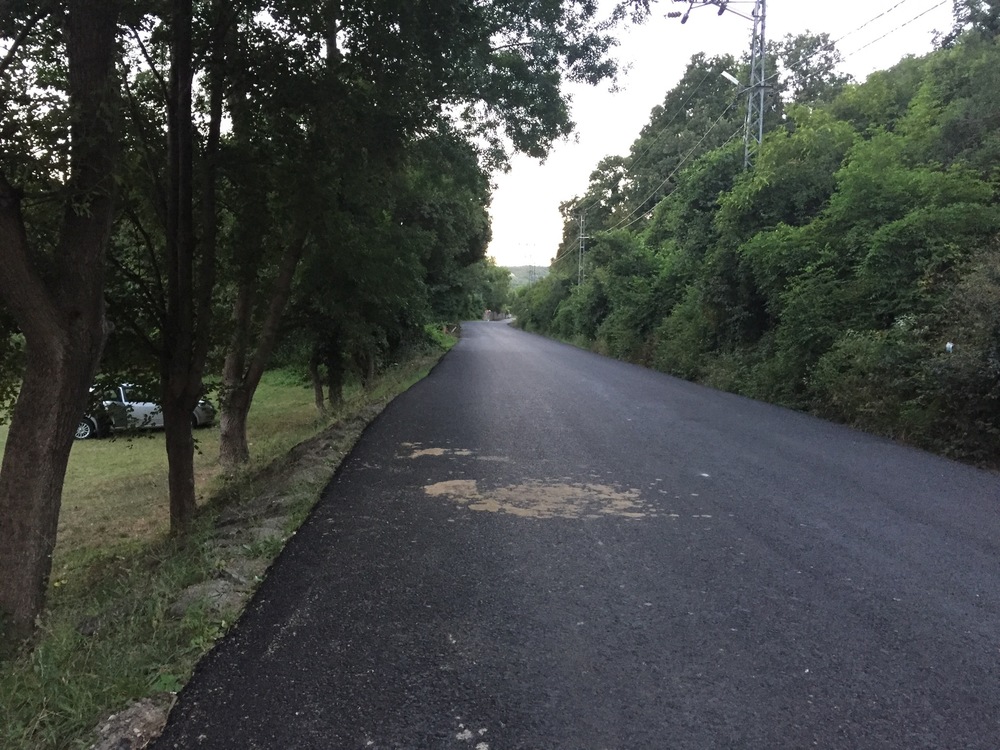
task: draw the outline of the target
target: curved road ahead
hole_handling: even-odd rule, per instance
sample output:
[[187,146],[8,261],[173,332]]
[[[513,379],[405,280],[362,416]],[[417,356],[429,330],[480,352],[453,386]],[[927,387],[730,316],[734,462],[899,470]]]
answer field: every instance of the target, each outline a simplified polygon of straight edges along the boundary
[[502,323],[475,323],[429,377],[392,403],[361,439],[308,521],[279,558],[238,626],[203,663],[180,699],[158,748],[245,748],[535,750],[637,750],[816,748],[990,749],[1000,748],[1000,478],[800,414],[714,391],[517,331]]

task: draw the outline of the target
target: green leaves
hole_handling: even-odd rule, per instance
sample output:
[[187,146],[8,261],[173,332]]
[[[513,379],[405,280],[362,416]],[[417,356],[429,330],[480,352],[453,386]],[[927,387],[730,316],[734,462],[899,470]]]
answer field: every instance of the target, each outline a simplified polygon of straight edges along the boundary
[[[1000,48],[989,38],[991,3],[963,2],[965,22],[980,26],[949,47],[921,59],[910,58],[853,86],[835,72],[837,55],[824,37],[805,35],[774,47],[782,59],[784,89],[796,101],[777,106],[752,171],[742,171],[742,149],[735,145],[712,148],[685,161],[679,154],[692,126],[717,104],[709,83],[717,62],[695,57],[682,83],[667,95],[633,146],[631,157],[607,157],[597,166],[585,198],[566,204],[567,230],[562,253],[575,238],[574,207],[588,205],[588,224],[622,228],[591,241],[585,261],[587,280],[577,287],[569,276],[525,294],[518,315],[531,326],[690,378],[819,413],[957,455],[995,464],[1000,444],[1000,327],[996,313],[1000,282],[995,262],[1000,210],[996,188],[1000,174]],[[633,221],[649,210],[642,197],[658,199],[648,221]]]

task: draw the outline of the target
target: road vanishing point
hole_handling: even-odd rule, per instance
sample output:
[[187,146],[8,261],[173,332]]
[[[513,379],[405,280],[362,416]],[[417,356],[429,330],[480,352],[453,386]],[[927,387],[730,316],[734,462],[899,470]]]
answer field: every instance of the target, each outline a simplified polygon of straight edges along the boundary
[[310,516],[274,564],[243,617],[198,667],[155,748],[235,749],[678,750],[815,748],[997,750],[1000,741],[1000,478],[985,472],[799,413],[715,391],[532,335],[500,322],[466,324],[461,341],[426,378],[393,402],[367,430]]

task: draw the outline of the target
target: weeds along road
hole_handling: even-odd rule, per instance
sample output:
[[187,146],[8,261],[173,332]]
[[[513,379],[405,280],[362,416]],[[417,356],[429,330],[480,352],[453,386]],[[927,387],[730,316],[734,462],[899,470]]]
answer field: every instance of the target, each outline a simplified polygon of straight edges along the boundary
[[514,330],[502,323],[476,323],[431,375],[397,400],[370,427],[306,524],[281,555],[240,624],[205,661],[181,698],[158,748],[466,748],[470,750],[663,750],[729,748],[997,748],[1000,743],[1000,486],[998,477],[776,407],[713,391]]

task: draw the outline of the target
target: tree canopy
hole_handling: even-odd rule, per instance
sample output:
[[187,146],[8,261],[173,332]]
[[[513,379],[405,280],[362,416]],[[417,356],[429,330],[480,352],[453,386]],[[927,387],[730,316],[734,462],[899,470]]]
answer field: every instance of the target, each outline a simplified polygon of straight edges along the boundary
[[247,460],[246,419],[259,378],[279,343],[326,385],[334,402],[345,372],[365,381],[421,336],[426,322],[482,314],[482,305],[499,306],[509,277],[483,258],[489,238],[489,173],[516,151],[539,157],[572,129],[564,83],[614,79],[612,23],[648,14],[646,0],[625,0],[605,19],[592,0],[498,0],[488,3],[317,0],[121,2],[18,0],[0,5],[0,92],[4,106],[0,151],[0,401],[16,399],[0,477],[0,620],[10,621],[14,639],[31,633],[43,601],[74,423],[81,416],[97,371],[156,384],[165,419],[172,529],[183,535],[195,514],[191,407],[213,386],[221,403],[221,456],[229,470]]

